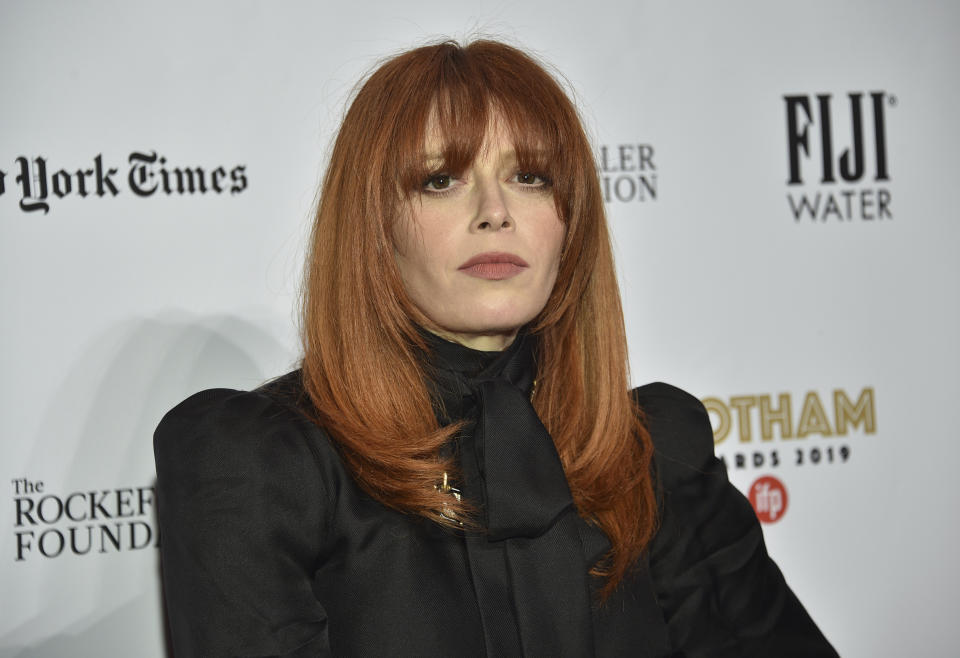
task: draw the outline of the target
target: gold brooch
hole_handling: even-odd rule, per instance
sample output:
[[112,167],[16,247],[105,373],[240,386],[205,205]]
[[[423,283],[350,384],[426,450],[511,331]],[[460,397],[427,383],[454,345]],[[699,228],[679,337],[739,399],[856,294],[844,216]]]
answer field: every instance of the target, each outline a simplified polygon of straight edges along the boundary
[[[461,501],[461,491],[449,484],[447,472],[443,472],[443,483],[434,486],[439,492],[450,495],[457,501]],[[440,514],[444,518],[461,526],[464,524],[457,518],[455,514],[444,501]]]

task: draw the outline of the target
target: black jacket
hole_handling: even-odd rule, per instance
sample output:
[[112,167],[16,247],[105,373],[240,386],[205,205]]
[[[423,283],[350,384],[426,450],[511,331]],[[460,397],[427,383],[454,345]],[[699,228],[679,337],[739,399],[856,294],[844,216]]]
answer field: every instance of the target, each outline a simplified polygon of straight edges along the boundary
[[[601,532],[583,522],[561,498],[566,484],[540,482],[551,475],[541,467],[550,456],[530,456],[535,480],[524,484],[534,505],[553,488],[561,500],[536,526],[505,522],[511,529],[498,536],[465,535],[390,509],[371,499],[354,483],[329,436],[300,412],[305,397],[296,371],[250,393],[216,388],[193,395],[166,415],[155,434],[164,590],[175,656],[711,656],[836,656],[765,551],[761,530],[749,502],[731,485],[714,453],[710,420],[699,400],[667,384],[652,384],[634,390],[653,437],[661,504],[661,523],[649,554],[602,607],[595,604],[598,581],[585,572],[609,546]],[[477,477],[493,477],[490,464],[474,466]]]

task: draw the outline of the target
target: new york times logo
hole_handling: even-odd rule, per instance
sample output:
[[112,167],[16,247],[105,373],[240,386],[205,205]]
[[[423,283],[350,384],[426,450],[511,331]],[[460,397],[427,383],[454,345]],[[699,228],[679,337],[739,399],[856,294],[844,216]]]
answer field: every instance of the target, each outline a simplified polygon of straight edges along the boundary
[[[137,197],[146,198],[156,194],[173,195],[239,194],[247,189],[246,165],[235,165],[228,170],[225,166],[175,166],[168,164],[167,159],[155,151],[145,152],[135,151],[129,154],[125,173],[121,176],[119,167],[105,165],[102,154],[98,154],[89,162],[81,166],[64,166],[57,169],[43,156],[32,157],[20,156],[14,159],[16,171],[12,184],[17,187],[20,196],[19,207],[24,212],[50,212],[50,205],[55,199],[100,197],[115,198],[125,188]],[[0,196],[7,192],[7,173],[0,169]]]
[[598,164],[604,199],[606,203],[622,203],[655,201],[657,197],[657,169],[654,159],[654,147],[649,144],[625,143],[613,145],[604,145],[599,148]]
[[139,550],[159,546],[159,534],[154,525],[154,486],[75,491],[64,495],[50,492],[43,481],[19,478],[12,480],[15,512],[14,533],[16,553],[15,561],[24,561],[31,558],[56,558],[66,554],[81,555]]
[[[790,212],[796,221],[806,218],[817,222],[892,219],[890,179],[886,142],[886,109],[897,105],[897,97],[880,90],[868,93],[851,92],[835,103],[831,94],[784,96],[789,170],[787,183],[791,190],[787,195]],[[810,179],[815,181],[800,189]],[[842,133],[844,140],[836,139]]]

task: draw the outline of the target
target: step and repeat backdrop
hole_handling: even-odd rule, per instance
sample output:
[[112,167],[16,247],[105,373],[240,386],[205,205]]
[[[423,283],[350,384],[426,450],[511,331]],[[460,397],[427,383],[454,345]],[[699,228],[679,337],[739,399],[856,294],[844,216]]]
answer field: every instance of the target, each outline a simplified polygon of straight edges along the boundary
[[211,386],[250,388],[297,365],[296,296],[307,229],[331,138],[354,84],[382,57],[438,37],[497,36],[528,48],[561,71],[573,88],[593,139],[619,262],[635,384],[665,380],[700,396],[712,416],[718,455],[763,522],[768,545],[797,593],[843,656],[952,656],[960,640],[957,618],[960,433],[954,418],[960,394],[960,224],[957,210],[960,5],[948,2],[556,2],[429,4],[372,0],[358,5],[306,2],[5,2],[0,5],[0,482],[0,656],[165,656],[152,447],[152,430],[164,412],[190,393]]

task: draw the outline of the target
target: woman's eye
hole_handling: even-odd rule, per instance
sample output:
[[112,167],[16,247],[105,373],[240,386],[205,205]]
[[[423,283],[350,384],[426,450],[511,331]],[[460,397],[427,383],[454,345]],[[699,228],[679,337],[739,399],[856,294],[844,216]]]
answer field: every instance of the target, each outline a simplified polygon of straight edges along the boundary
[[453,179],[451,175],[445,174],[439,174],[430,177],[424,184],[424,188],[428,190],[437,191],[446,190],[451,186]]
[[517,182],[523,185],[538,186],[544,186],[549,184],[549,182],[544,176],[529,172],[520,172],[516,174],[515,178]]

